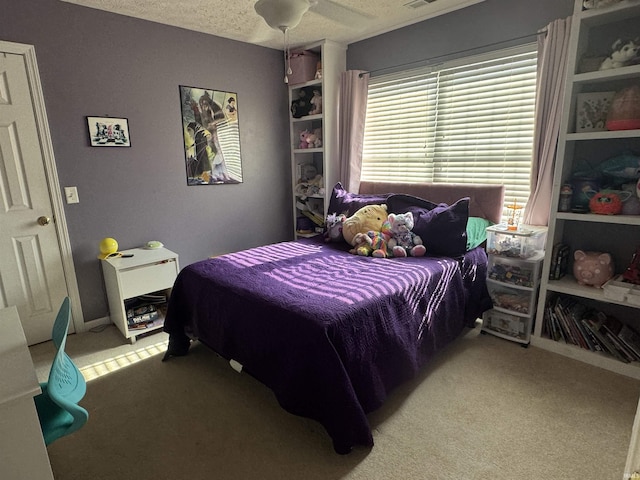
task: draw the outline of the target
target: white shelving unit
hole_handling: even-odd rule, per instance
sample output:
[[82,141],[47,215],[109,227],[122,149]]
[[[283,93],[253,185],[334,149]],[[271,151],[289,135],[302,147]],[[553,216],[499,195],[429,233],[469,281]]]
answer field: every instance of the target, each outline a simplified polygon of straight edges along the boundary
[[[629,36],[633,38],[640,34],[640,1],[626,0],[608,7],[582,11],[582,0],[576,0],[570,41],[563,114],[554,175],[553,196],[535,327],[531,340],[531,344],[640,380],[640,362],[625,363],[610,356],[551,339],[543,331],[545,305],[557,295],[565,296],[613,316],[636,329],[640,329],[640,310],[635,305],[606,298],[600,288],[579,285],[573,276],[573,252],[578,249],[610,253],[614,257],[616,274],[622,273],[630,263],[635,250],[640,244],[640,216],[622,215],[602,215],[587,213],[558,212],[561,185],[572,182],[572,176],[587,164],[593,167],[628,150],[640,153],[640,130],[608,131],[576,131],[577,95],[583,93],[617,91],[640,82],[640,65],[600,71],[579,72],[581,59],[606,48],[619,38]],[[553,247],[559,242],[570,246],[568,274],[559,280],[549,281]]]
[[135,343],[137,336],[162,328],[164,319],[161,315],[153,324],[143,328],[130,328],[128,323],[125,305],[125,301],[143,295],[155,293],[164,296],[168,302],[169,295],[179,271],[178,258],[177,254],[165,248],[151,249],[138,248],[122,251],[122,255],[134,255],[130,257],[118,257],[101,260],[111,319],[116,326],[131,343]]
[[[322,113],[295,118],[290,114],[291,161],[292,175],[292,211],[294,222],[294,238],[305,237],[316,235],[321,231],[321,225],[314,225],[310,233],[301,233],[298,228],[298,219],[305,216],[301,211],[311,207],[322,219],[326,218],[328,204],[333,187],[338,179],[338,110],[340,75],[346,68],[346,46],[325,40],[311,45],[296,47],[294,51],[307,50],[317,54],[321,63],[322,74],[320,78],[289,86],[289,104],[299,98],[301,90],[320,89],[322,93]],[[321,192],[308,196],[299,195],[298,186],[306,169],[322,176]],[[300,132],[307,130],[312,131],[321,129],[322,147],[300,149]]]

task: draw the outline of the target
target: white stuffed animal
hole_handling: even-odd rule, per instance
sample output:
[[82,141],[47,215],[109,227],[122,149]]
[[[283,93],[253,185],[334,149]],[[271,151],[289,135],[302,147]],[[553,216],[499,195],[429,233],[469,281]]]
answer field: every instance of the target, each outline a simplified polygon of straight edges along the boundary
[[612,51],[609,56],[604,59],[599,69],[600,70],[605,70],[623,67],[628,65],[639,56],[640,45],[637,40],[629,40],[617,39],[611,47]]

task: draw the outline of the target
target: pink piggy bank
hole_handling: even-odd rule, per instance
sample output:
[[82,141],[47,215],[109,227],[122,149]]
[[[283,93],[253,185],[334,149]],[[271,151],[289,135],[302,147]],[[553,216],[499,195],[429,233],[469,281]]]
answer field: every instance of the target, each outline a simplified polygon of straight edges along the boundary
[[574,253],[574,259],[573,272],[577,282],[581,285],[590,285],[599,288],[614,275],[614,269],[613,260],[610,254],[599,252],[587,252],[577,249]]

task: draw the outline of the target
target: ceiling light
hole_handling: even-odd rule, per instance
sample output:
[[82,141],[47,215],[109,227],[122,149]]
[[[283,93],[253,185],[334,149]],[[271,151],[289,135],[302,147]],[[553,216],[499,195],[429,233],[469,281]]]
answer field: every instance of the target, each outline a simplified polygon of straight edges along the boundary
[[254,7],[256,11],[266,22],[272,28],[280,30],[291,29],[298,25],[304,14],[310,7],[309,0],[258,0]]

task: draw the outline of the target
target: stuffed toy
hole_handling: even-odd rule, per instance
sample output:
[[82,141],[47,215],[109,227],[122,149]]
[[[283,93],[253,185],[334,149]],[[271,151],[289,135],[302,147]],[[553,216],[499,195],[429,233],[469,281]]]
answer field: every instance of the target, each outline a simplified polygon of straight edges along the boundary
[[628,40],[618,39],[613,44],[611,48],[611,53],[603,61],[599,69],[600,70],[614,69],[626,66],[630,64],[637,59],[640,46],[638,43],[638,39],[634,40]]
[[317,114],[321,114],[322,112],[322,98],[321,93],[319,90],[315,90],[314,89],[312,98],[310,100],[311,105],[312,105],[311,109],[309,113],[311,115]]
[[308,129],[304,129],[306,130],[301,131],[299,135],[300,141],[298,147],[300,149],[305,149],[309,148],[309,143],[307,139],[311,134],[311,133]]
[[314,145],[315,148],[319,148],[322,147],[322,128],[316,128],[312,131],[315,136]]
[[413,214],[410,212],[402,214],[394,214],[392,213],[388,215],[388,221],[391,232],[391,237],[388,242],[388,246],[391,252],[394,257],[403,257],[412,256],[417,257],[425,255],[426,249],[422,241],[421,237],[417,235],[412,231],[414,224]]
[[347,217],[343,214],[332,213],[327,216],[325,223],[326,228],[325,232],[324,237],[325,242],[338,242],[343,240],[343,236],[342,232],[343,224]]
[[359,209],[352,215],[346,218],[343,224],[343,236],[346,242],[355,247],[354,241],[356,234],[360,233],[365,234],[370,231],[379,232],[383,232],[383,226],[387,221],[388,213],[386,204],[376,205],[367,205]]
[[382,232],[372,231],[367,231],[369,232],[356,234],[354,241],[355,245],[350,251],[350,253],[362,256],[370,256],[380,258],[385,258],[389,256],[388,253],[387,237]]

